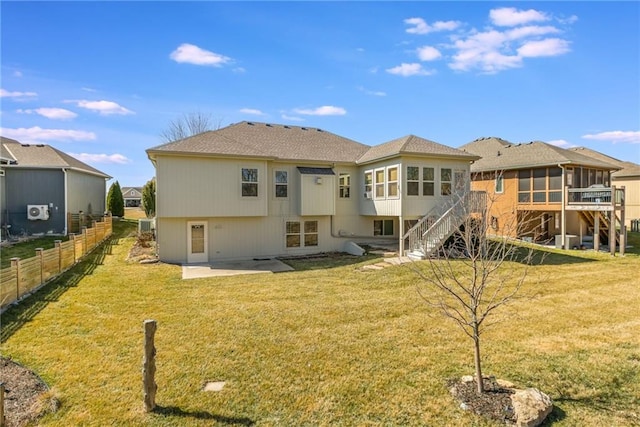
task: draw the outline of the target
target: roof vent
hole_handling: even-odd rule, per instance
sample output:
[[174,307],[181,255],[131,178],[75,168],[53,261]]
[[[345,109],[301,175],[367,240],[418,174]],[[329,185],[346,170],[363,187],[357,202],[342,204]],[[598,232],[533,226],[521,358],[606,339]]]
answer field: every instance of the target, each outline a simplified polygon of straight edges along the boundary
[[323,132],[323,130],[318,128],[319,129],[315,129],[319,132]]
[[501,152],[499,150],[497,153],[497,156],[501,156]]
[[43,144],[38,144],[35,146],[40,147],[45,147],[45,145]]
[[282,126],[286,129],[290,129],[290,127],[286,125]]
[[272,127],[272,125],[268,123],[265,125],[268,127]]
[[21,144],[22,147],[30,147],[30,144]]
[[255,123],[249,122],[247,122],[247,125],[253,126],[254,124]]
[[309,130],[307,128],[303,127],[301,127],[301,130],[305,130],[303,131]]

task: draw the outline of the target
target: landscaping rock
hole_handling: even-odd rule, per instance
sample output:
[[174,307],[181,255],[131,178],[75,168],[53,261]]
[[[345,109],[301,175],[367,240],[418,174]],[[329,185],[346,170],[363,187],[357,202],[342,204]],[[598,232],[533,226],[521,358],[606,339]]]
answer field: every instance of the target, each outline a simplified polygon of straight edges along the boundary
[[514,410],[516,417],[516,425],[519,427],[535,427],[541,424],[544,420],[551,412],[553,408],[552,402],[549,396],[534,388],[529,388],[524,390],[516,390],[514,394],[510,396],[512,401]]

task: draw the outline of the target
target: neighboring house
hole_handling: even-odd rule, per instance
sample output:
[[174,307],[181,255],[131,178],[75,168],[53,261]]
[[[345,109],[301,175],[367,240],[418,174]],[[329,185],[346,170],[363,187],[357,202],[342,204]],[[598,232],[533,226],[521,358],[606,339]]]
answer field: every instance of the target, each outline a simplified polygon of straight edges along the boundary
[[140,207],[142,203],[142,187],[122,187],[121,190],[123,195],[124,203],[124,207]]
[[636,219],[640,220],[640,165],[629,161],[622,161],[599,152],[585,147],[577,147],[569,149],[576,152],[617,166],[619,170],[612,173],[611,177],[612,185],[619,187],[625,187],[625,225],[630,228],[632,220]]
[[451,193],[460,187],[468,187],[469,165],[477,156],[411,135],[380,145],[371,147],[317,128],[246,122],[233,125],[148,149],[147,153],[156,170],[156,227],[159,256],[162,261],[176,263],[208,262],[220,259],[290,256],[344,250],[346,242],[365,239],[386,238],[402,243],[409,227],[434,208],[452,200]]
[[610,243],[611,222],[616,228],[624,211],[624,204],[616,199],[620,192],[612,197],[611,173],[620,168],[613,164],[539,141],[520,144],[514,144],[499,138],[481,138],[464,145],[459,149],[483,157],[471,166],[473,190],[487,191],[488,198],[492,201],[489,214],[496,234],[542,241],[555,241],[558,247],[572,248],[580,245],[597,235],[596,245],[601,241]]
[[0,137],[0,203],[0,222],[5,237],[7,228],[12,235],[44,233],[65,235],[68,231],[68,213],[103,214],[105,210],[106,190],[106,181],[110,176],[48,145],[38,144],[24,144],[12,139]]

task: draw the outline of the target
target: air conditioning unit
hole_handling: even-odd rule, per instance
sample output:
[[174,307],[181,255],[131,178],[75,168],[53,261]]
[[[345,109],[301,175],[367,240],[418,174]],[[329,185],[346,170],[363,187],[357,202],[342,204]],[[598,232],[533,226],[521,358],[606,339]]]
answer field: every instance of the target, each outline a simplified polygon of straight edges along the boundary
[[47,205],[28,205],[27,210],[28,220],[49,220],[49,209]]
[[372,191],[366,191],[364,194],[365,199],[372,199]]

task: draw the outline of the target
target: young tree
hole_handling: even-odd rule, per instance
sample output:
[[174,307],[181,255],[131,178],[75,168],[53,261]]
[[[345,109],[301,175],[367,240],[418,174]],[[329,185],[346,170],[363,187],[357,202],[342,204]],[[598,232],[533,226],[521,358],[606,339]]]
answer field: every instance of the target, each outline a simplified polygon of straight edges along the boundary
[[[499,217],[490,216],[492,200],[483,192],[467,192],[454,197],[454,202],[446,215],[441,216],[432,227],[439,227],[438,221],[450,221],[461,226],[448,239],[449,244],[434,251],[424,264],[427,268],[420,269],[416,262],[412,267],[422,279],[417,287],[419,294],[427,304],[435,308],[446,317],[454,321],[473,342],[477,393],[484,393],[481,359],[481,336],[484,330],[499,319],[494,312],[517,298],[528,274],[528,268],[534,260],[541,262],[541,257],[535,255],[534,247],[515,241],[511,236],[517,236],[519,231],[526,230],[533,233],[530,221],[524,215]],[[501,235],[494,235],[498,221],[507,222],[500,225]]]
[[151,218],[155,216],[156,202],[156,182],[154,177],[143,186],[142,191],[142,204],[147,218]]
[[192,112],[184,115],[171,121],[168,126],[160,135],[163,141],[170,142],[178,140],[207,131],[220,129],[221,125],[221,119],[214,123],[214,122],[210,114],[205,114],[201,112]]
[[107,210],[110,211],[113,216],[124,217],[124,198],[118,181],[115,181],[110,187],[108,192],[107,199]]

